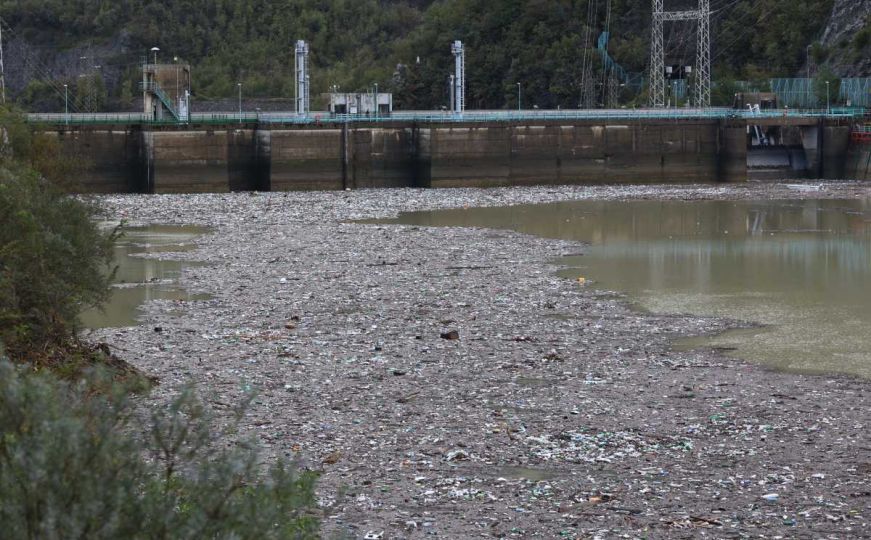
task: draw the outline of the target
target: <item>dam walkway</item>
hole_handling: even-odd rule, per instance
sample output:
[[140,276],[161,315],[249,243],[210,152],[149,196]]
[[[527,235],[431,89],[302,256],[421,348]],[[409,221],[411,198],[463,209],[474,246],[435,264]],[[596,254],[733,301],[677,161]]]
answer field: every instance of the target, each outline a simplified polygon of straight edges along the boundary
[[530,110],[468,111],[461,114],[437,111],[395,111],[387,115],[334,115],[327,112],[300,115],[294,112],[238,112],[192,113],[190,121],[181,121],[170,118],[155,119],[143,113],[33,113],[26,115],[29,123],[61,125],[135,125],[176,126],[180,125],[271,124],[294,125],[329,124],[384,123],[400,122],[429,124],[448,123],[513,123],[533,121],[569,122],[586,121],[610,122],[705,120],[745,120],[751,123],[787,122],[792,125],[813,125],[824,119],[855,119],[863,117],[868,112],[862,108],[804,109],[774,109],[755,112],[728,108],[688,108],[662,109],[641,109]]

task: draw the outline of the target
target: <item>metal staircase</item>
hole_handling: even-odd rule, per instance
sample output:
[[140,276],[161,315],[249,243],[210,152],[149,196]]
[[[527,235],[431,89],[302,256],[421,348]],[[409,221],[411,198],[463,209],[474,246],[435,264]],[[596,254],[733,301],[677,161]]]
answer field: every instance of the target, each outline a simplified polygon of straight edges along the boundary
[[160,86],[155,82],[144,82],[140,84],[141,90],[151,93],[158,97],[158,98],[163,105],[175,119],[177,121],[182,121],[182,120],[178,112],[174,106],[171,99],[166,94]]

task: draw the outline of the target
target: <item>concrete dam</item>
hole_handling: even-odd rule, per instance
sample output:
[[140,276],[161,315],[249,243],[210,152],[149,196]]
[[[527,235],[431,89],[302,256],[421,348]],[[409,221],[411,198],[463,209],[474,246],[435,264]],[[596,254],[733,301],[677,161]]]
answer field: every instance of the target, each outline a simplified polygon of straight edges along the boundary
[[776,145],[765,152],[782,149],[781,160],[753,159],[762,149],[753,148],[746,118],[609,120],[524,120],[491,122],[382,120],[341,123],[224,123],[159,125],[143,123],[90,125],[41,124],[36,129],[57,139],[63,150],[79,162],[78,191],[89,193],[187,193],[244,191],[329,190],[398,187],[476,187],[554,184],[743,182],[756,177],[869,178],[865,162],[869,146],[850,143],[850,125],[843,120],[795,117],[753,120],[772,132]]

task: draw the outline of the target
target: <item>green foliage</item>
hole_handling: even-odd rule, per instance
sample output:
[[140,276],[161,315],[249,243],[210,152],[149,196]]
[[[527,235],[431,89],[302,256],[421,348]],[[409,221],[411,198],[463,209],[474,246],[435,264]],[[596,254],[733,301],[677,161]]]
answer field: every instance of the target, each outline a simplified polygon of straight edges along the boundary
[[70,180],[80,168],[82,163],[79,157],[66,155],[63,151],[55,135],[35,131],[26,123],[23,115],[16,111],[0,107],[0,127],[6,134],[0,158],[0,168],[4,168],[16,173],[31,169],[59,188],[70,185]]
[[818,65],[822,63],[827,59],[828,55],[828,50],[821,43],[817,42],[812,44],[810,50],[812,59],[814,63]]
[[735,95],[741,91],[736,82],[730,79],[720,79],[712,89],[711,101],[713,106],[723,106],[732,107],[735,99]]
[[[0,337],[12,356],[17,357],[58,344],[69,338],[76,327],[77,316],[84,308],[98,305],[107,298],[112,273],[110,269],[114,233],[100,231],[94,222],[95,209],[87,204],[64,195],[38,174],[7,159],[0,165]],[[14,148],[16,137],[26,138],[11,124],[7,124]]]
[[871,26],[866,26],[856,34],[853,41],[853,46],[855,50],[859,52],[865,49],[871,42]]
[[818,99],[822,103],[829,103],[833,105],[839,101],[841,83],[841,79],[834,74],[831,70],[826,68],[820,71],[814,81],[814,91]]
[[[522,82],[525,103],[542,107],[576,107],[580,92],[583,50],[592,48],[605,26],[605,2],[597,2],[598,10],[587,29],[589,0],[282,0],[186,0],[180,3],[157,0],[0,0],[0,14],[13,28],[51,50],[99,42],[112,43],[122,32],[130,47],[116,62],[124,70],[123,80],[136,78],[127,69],[153,46],[158,45],[167,56],[179,55],[193,63],[195,99],[234,98],[237,82],[243,82],[246,97],[293,97],[293,41],[306,38],[312,47],[312,98],[336,84],[344,91],[361,91],[377,82],[384,91],[394,91],[397,106],[405,109],[438,108],[448,103],[447,79],[451,69],[450,41],[460,39],[467,43],[468,103],[469,108],[500,108],[516,106],[516,82]],[[795,76],[804,64],[808,42],[819,37],[835,0],[737,0],[717,9],[714,19],[714,73],[737,79]],[[642,73],[647,65],[651,0],[612,0],[610,53],[627,71]],[[666,39],[670,51],[677,51],[676,42],[684,39],[689,45],[683,60],[692,63],[693,38],[686,25],[670,24]],[[130,96],[125,83],[111,85],[116,102],[130,103]],[[861,31],[852,42],[856,48],[869,39]],[[33,99],[46,97],[36,87],[29,92]]]
[[253,443],[226,445],[227,438],[236,438],[233,429],[217,433],[204,405],[190,390],[183,393],[166,408],[157,410],[147,419],[132,406],[125,391],[113,385],[110,391],[93,394],[91,387],[108,383],[96,374],[88,382],[70,386],[47,375],[29,374],[0,358],[0,521],[3,525],[3,537],[10,540],[36,538],[143,539],[294,539],[318,538],[318,523],[314,493],[315,475],[278,463],[263,476]]

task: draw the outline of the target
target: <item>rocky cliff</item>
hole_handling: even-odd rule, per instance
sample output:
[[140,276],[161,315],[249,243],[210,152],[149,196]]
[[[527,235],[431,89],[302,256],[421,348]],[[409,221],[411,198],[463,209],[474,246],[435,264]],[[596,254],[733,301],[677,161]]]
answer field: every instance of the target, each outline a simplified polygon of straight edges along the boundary
[[871,77],[871,0],[835,0],[831,17],[820,40],[825,56],[824,66],[829,67],[837,75],[844,77]]

